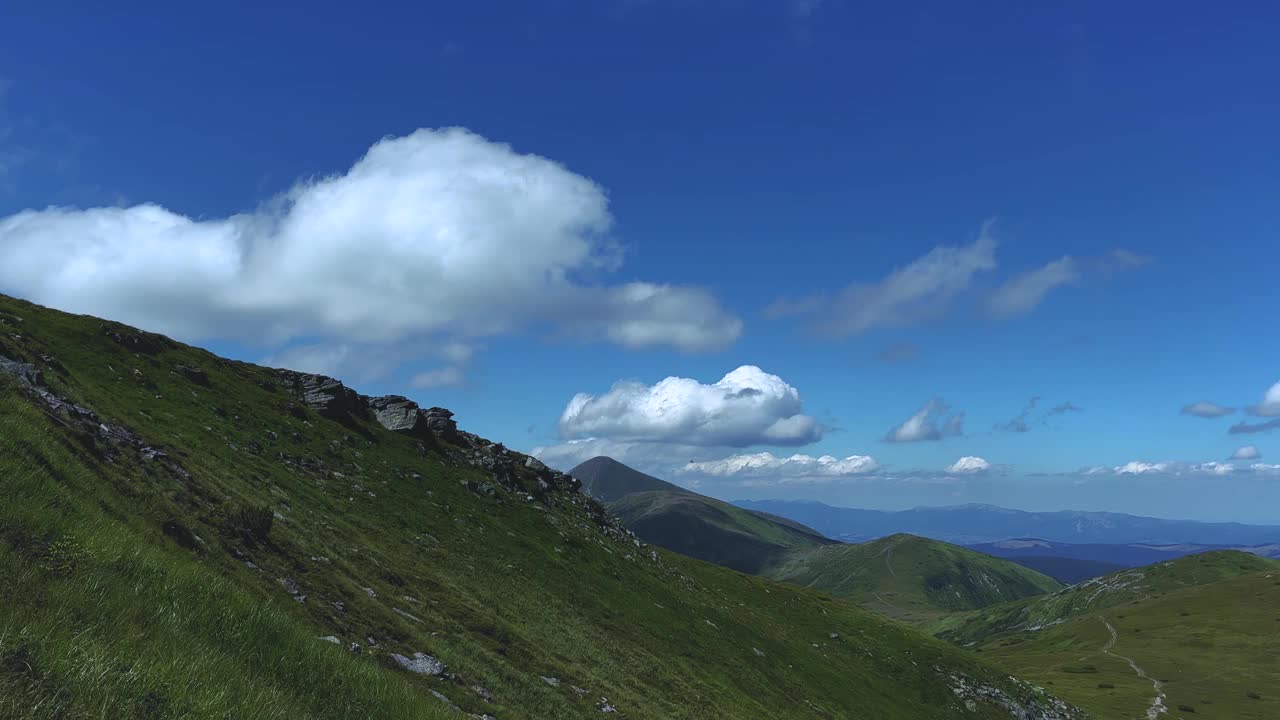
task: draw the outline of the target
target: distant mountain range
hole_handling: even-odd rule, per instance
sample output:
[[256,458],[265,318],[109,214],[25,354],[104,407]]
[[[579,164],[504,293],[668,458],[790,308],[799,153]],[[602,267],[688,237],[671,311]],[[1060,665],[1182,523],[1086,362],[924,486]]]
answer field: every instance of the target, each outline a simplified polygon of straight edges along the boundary
[[[1280,544],[1280,526],[1268,526],[1161,519],[1117,513],[1072,511],[1031,512],[977,504],[943,507],[923,507],[900,511],[885,511],[837,507],[810,501],[756,500],[734,502],[740,507],[790,518],[835,539],[857,542],[900,533],[907,533],[964,545],[993,543],[1014,538],[1035,538],[1056,543],[1125,545],[1129,544],[1174,545],[1188,544],[1225,547],[1254,546]],[[1103,556],[1088,559],[1111,561]]]
[[812,528],[788,518],[760,510],[746,509],[694,492],[633,469],[608,457],[595,457],[572,469],[569,474],[582,482],[582,491],[599,501],[642,539],[682,554],[745,572],[820,590],[910,623],[930,622],[948,611],[967,611],[1057,590],[1062,586],[1052,578],[1019,563],[931,539],[899,534],[863,544],[847,544],[826,538]]

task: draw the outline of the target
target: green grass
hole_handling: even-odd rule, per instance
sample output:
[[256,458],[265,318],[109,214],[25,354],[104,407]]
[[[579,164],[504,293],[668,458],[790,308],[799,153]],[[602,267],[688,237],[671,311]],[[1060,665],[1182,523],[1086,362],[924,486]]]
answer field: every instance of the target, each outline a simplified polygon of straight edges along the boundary
[[[432,693],[442,693],[464,710],[506,720],[597,717],[602,696],[629,718],[661,720],[688,718],[1008,718],[1009,712],[985,701],[968,711],[952,690],[958,674],[1025,700],[1035,693],[978,658],[838,599],[641,546],[619,530],[580,494],[558,491],[532,501],[536,478],[513,453],[514,483],[528,490],[473,491],[492,479],[471,461],[485,443],[468,435],[457,445],[392,434],[370,419],[330,420],[306,409],[272,372],[87,317],[65,315],[0,296],[0,355],[37,364],[50,391],[128,428],[181,466],[182,472],[127,445],[114,449],[92,430],[50,415],[8,376],[0,377],[0,718],[432,718],[452,716]],[[438,656],[449,668],[445,676],[423,677],[400,670],[389,655],[417,652]],[[199,366],[208,381],[194,381],[177,366]],[[306,602],[297,602],[278,580],[293,581]]]
[[894,618],[913,623],[930,623],[952,611],[969,610],[1054,591],[1063,587],[1057,581],[1012,562],[942,542],[909,535],[896,535],[863,544],[837,545],[798,549],[783,555],[777,563],[763,571],[770,578],[818,589],[855,602]]
[[[1025,617],[1013,609],[1034,600],[980,612],[955,631],[985,657],[1103,718],[1142,718],[1155,695],[1151,682],[1138,676],[1125,658],[1131,659],[1150,676],[1161,682],[1170,719],[1190,715],[1178,706],[1194,707],[1194,718],[1264,720],[1280,716],[1280,563],[1233,551],[1189,557],[1144,568],[1116,574],[1095,585],[1072,588],[1051,604],[1060,611],[1062,621],[1035,632],[1007,629],[1008,618]],[[1117,631],[1110,655],[1104,651],[1112,639],[1107,623]],[[1043,599],[1039,613],[1051,606]]]
[[813,533],[771,520],[719,500],[688,492],[646,491],[626,495],[608,504],[608,509],[630,529],[645,540],[682,554],[745,572],[757,573],[786,551],[794,548],[819,546],[833,543]]

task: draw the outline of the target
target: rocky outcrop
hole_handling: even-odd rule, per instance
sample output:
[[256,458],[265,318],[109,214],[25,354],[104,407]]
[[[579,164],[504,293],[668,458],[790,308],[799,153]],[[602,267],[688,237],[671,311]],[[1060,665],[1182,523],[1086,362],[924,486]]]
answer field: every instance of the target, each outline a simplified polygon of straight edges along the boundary
[[280,380],[300,395],[305,405],[323,417],[336,420],[365,415],[366,407],[361,396],[336,379],[322,375],[302,373],[289,370],[276,371]]
[[0,355],[0,372],[16,378],[20,387],[36,400],[50,417],[59,423],[90,438],[93,449],[104,457],[113,457],[126,448],[136,451],[142,460],[150,462],[161,462],[179,476],[189,478],[190,474],[173,460],[164,450],[148,445],[137,435],[125,426],[106,422],[90,409],[76,404],[56,394],[45,387],[41,374],[32,364],[15,361]]
[[392,431],[420,437],[433,434],[449,440],[457,440],[457,423],[452,420],[453,412],[436,406],[424,411],[416,402],[398,394],[378,397],[364,398],[375,419],[385,428]]
[[426,431],[426,423],[421,410],[417,403],[402,396],[396,395],[368,398],[368,403],[374,417],[382,426],[391,431],[409,434],[419,434]]
[[23,386],[31,386],[41,384],[41,378],[40,373],[33,364],[20,362],[16,361],[0,356],[0,373],[8,374],[16,378],[19,384]]

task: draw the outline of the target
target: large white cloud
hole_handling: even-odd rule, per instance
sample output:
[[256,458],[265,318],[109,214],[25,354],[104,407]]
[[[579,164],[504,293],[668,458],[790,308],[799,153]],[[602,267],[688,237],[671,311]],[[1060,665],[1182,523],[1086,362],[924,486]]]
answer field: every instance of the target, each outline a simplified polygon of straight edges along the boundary
[[963,456],[956,461],[947,468],[947,472],[959,474],[975,474],[985,472],[991,469],[991,464],[983,458],[975,456]]
[[817,457],[798,453],[784,457],[776,456],[769,452],[732,455],[722,460],[691,462],[681,467],[679,472],[724,477],[766,477],[780,480],[795,479],[826,479],[870,474],[879,470],[881,466],[873,457],[865,455],[853,455],[842,458],[826,455]]
[[565,438],[586,436],[636,442],[668,442],[694,446],[804,445],[822,438],[823,428],[815,418],[804,414],[799,392],[779,377],[754,366],[740,366],[713,384],[704,384],[690,378],[669,377],[651,386],[631,381],[619,382],[601,396],[580,392],[569,401],[560,418],[560,431]]
[[742,324],[701,289],[639,282],[610,286],[588,279],[616,269],[620,260],[604,191],[593,182],[543,157],[518,153],[460,128],[418,131],[378,142],[345,173],[302,182],[254,212],[224,218],[196,219],[150,204],[122,207],[29,210],[0,219],[0,287],[34,301],[71,311],[98,314],[189,340],[223,338],[280,345],[297,338],[334,338],[355,343],[383,345],[427,338],[444,345],[540,325],[586,339],[603,339],[629,347],[669,346],[688,351],[718,349],[736,340]]
[[907,442],[936,441],[948,437],[961,435],[963,431],[964,412],[951,413],[947,405],[939,399],[933,399],[918,411],[902,423],[889,431],[884,440],[890,442]]
[[1262,400],[1260,403],[1250,408],[1250,412],[1258,416],[1271,417],[1280,417],[1280,382],[1277,382],[1266,391]]

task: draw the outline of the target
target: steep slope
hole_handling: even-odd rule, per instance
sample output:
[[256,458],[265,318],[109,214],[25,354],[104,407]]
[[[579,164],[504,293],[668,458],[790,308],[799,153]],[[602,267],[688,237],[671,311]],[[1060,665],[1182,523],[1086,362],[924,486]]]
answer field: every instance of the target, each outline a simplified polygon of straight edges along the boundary
[[1054,542],[1122,544],[1138,543],[1157,544],[1191,543],[1238,546],[1280,543],[1280,526],[1259,526],[1236,523],[1213,523],[1144,517],[1119,513],[1072,511],[1030,512],[978,504],[944,507],[924,507],[895,512],[836,507],[809,501],[756,500],[735,502],[742,507],[782,515],[812,527],[829,537],[854,542],[900,533],[907,533],[964,545],[995,542],[1011,538],[1040,538]]
[[[1019,675],[1032,679],[1102,718],[1150,718],[1168,716],[1266,720],[1280,716],[1280,589],[1280,564],[1235,552],[1193,556],[1149,568],[1128,571],[1061,593],[1074,598],[1071,602],[1044,603],[1057,608],[1058,617],[1042,625],[986,625],[981,633],[959,633],[973,649]],[[995,607],[985,612],[1002,615]]]
[[674,484],[641,472],[606,456],[597,456],[581,463],[568,472],[582,483],[582,492],[602,503],[607,503],[618,500],[629,494],[657,491],[685,494],[693,492]]
[[748,573],[758,573],[789,549],[830,544],[834,542],[789,524],[775,522],[715,499],[689,492],[650,491],[630,494],[607,504],[607,509],[643,540],[681,554]]
[[602,502],[630,530],[646,541],[684,555],[749,573],[757,573],[789,549],[833,543],[815,531],[794,521],[744,509],[694,492],[636,470],[608,457],[595,457],[580,464],[568,473],[582,482],[583,492]]
[[57,313],[0,295],[0,548],[0,718],[429,718],[453,716],[449,708],[499,720],[595,717],[612,709],[629,718],[1062,718],[1076,713],[967,654],[819,593],[747,576],[645,546],[577,490],[576,480],[456,428],[445,410],[423,410],[401,397],[365,398],[330,379],[234,362],[114,323]]
[[1061,585],[1053,579],[1014,563],[941,542],[908,535],[897,535],[867,543],[796,549],[762,572],[767,577],[821,590],[858,603],[892,617],[912,622],[932,621],[945,612],[975,609],[1060,589]]

